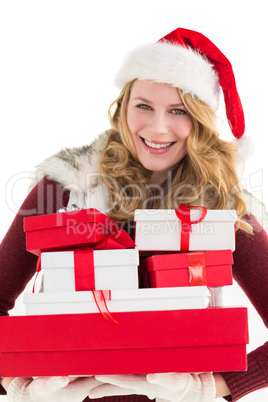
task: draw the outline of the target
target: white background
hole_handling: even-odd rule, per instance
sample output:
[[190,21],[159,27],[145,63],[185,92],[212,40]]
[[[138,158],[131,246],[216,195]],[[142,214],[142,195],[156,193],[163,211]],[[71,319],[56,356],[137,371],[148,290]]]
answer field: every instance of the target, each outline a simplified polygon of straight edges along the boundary
[[[0,207],[1,213],[0,238],[3,237],[26,194],[30,175],[35,165],[61,148],[83,145],[90,142],[99,133],[108,127],[107,109],[118,93],[113,84],[113,78],[125,53],[139,44],[157,40],[179,26],[201,32],[210,38],[232,62],[246,117],[246,134],[254,139],[256,148],[254,154],[247,163],[242,179],[245,186],[259,198],[268,203],[268,189],[264,187],[268,175],[267,152],[266,148],[268,135],[267,120],[268,103],[267,98],[268,83],[267,74],[267,3],[263,0],[188,1],[174,0],[137,0],[67,1],[50,0],[42,1],[2,1],[0,3],[0,132],[1,136],[0,157]],[[250,322],[250,351],[267,339],[267,331],[240,289],[235,286],[227,290],[229,303],[248,305]],[[268,389],[247,396],[242,401],[268,401]],[[219,112],[223,120],[221,127],[225,139],[232,140],[222,106]],[[23,307],[20,299],[13,314],[22,312]]]

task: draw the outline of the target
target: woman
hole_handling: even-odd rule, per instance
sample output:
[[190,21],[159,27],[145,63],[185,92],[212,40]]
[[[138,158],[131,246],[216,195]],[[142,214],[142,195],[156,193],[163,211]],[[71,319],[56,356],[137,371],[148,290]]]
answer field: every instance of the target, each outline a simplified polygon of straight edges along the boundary
[[[1,273],[0,306],[2,316],[6,314],[35,271],[36,257],[25,250],[25,240],[22,226],[23,216],[56,212],[62,206],[77,204],[82,208],[95,207],[119,222],[131,233],[134,211],[138,208],[175,208],[182,202],[188,205],[203,205],[210,209],[236,209],[238,218],[233,273],[234,277],[248,296],[267,326],[268,322],[267,292],[268,238],[262,227],[248,211],[236,172],[237,155],[235,146],[220,139],[216,130],[216,112],[219,101],[219,86],[223,89],[227,115],[233,134],[240,139],[244,131],[243,113],[230,63],[220,51],[204,35],[180,28],[164,37],[160,42],[139,48],[133,51],[125,61],[117,77],[118,84],[123,90],[110,111],[112,129],[103,134],[90,146],[72,150],[64,150],[39,165],[31,191],[21,208],[1,245]],[[57,401],[82,401],[88,394],[91,399],[101,398],[105,400],[140,401],[157,398],[173,401],[196,401],[209,402],[222,395],[231,401],[236,401],[248,393],[268,385],[268,342],[248,355],[248,371],[235,373],[165,374],[142,376],[101,376],[70,380],[69,378],[11,379],[3,378],[1,382],[11,401]]]

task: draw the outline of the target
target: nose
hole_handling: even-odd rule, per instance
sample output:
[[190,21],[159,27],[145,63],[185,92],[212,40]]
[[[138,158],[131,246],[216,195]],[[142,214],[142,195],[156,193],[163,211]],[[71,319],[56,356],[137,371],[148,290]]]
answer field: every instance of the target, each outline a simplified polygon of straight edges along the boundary
[[157,135],[166,134],[169,130],[169,125],[167,116],[163,113],[159,112],[153,112],[153,113],[149,122],[148,123],[148,127],[149,131],[155,135]]

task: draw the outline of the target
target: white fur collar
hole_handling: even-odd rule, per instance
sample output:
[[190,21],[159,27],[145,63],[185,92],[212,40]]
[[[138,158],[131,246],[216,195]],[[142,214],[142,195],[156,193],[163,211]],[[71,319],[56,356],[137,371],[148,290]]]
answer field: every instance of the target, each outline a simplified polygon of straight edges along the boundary
[[108,135],[105,131],[95,139],[92,144],[81,147],[73,148],[66,148],[54,155],[46,159],[36,167],[34,174],[34,178],[30,186],[30,190],[45,176],[62,184],[65,189],[84,192],[87,192],[89,188],[97,186],[99,172],[100,154],[107,142]]
[[[37,166],[34,174],[34,178],[31,184],[30,189],[34,187],[37,183],[40,180],[45,176],[60,183],[65,189],[70,190],[70,199],[69,204],[77,204],[81,208],[95,208],[103,212],[107,211],[107,206],[108,190],[103,186],[98,185],[100,156],[103,149],[107,142],[108,135],[105,131],[95,139],[92,144],[77,148],[66,148],[49,158],[45,160]],[[244,198],[247,204],[247,212],[255,216],[262,225],[267,231],[268,225],[268,215],[265,208],[265,205],[248,192],[244,190]]]

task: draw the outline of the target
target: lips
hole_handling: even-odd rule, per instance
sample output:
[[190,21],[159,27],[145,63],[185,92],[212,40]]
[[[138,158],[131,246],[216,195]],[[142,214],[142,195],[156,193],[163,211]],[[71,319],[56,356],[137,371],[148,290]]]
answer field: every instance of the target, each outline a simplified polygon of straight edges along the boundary
[[165,142],[153,141],[146,139],[142,137],[140,137],[144,144],[145,144],[146,148],[149,148],[153,150],[164,150],[169,149],[173,144],[174,146],[175,142]]

